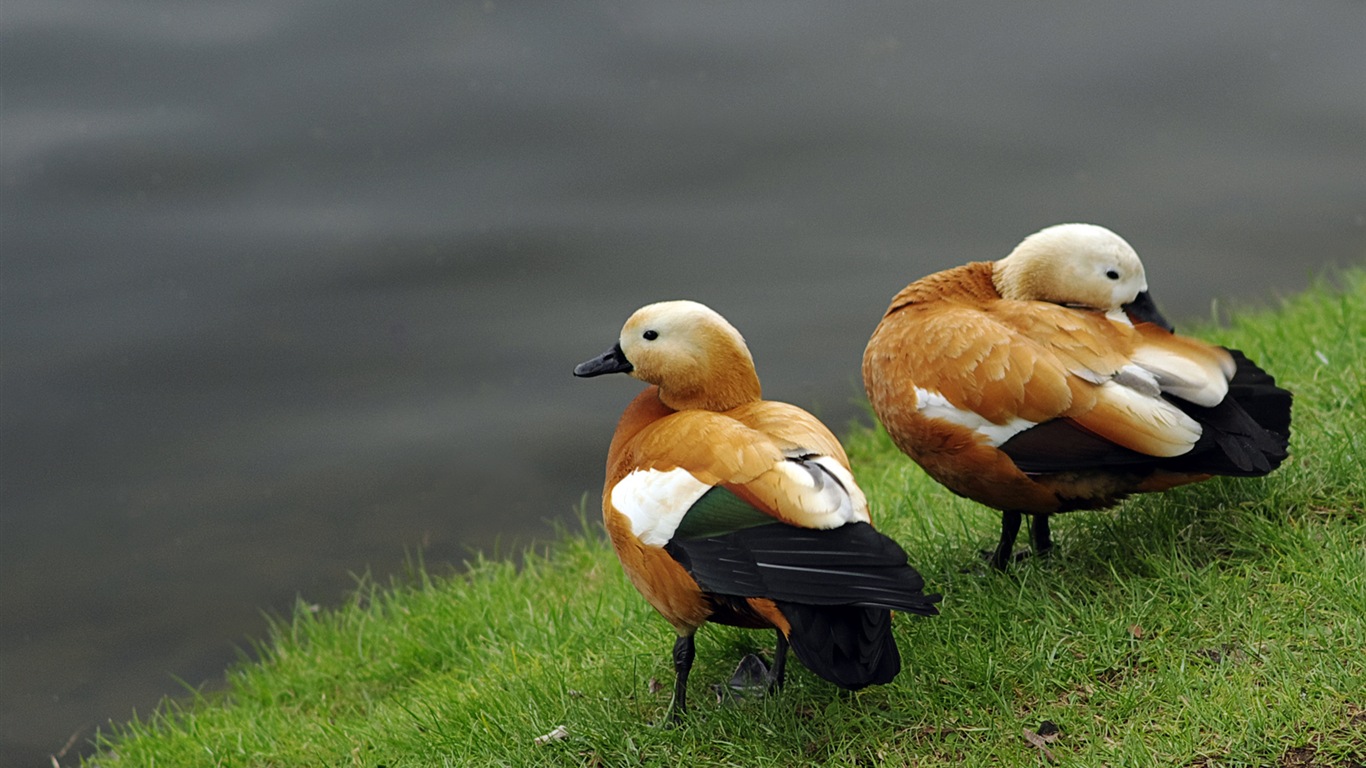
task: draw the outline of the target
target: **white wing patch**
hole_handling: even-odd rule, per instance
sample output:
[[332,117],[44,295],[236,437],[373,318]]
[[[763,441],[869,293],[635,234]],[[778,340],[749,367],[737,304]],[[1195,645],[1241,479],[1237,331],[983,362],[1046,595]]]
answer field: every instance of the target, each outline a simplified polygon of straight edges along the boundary
[[993,447],[998,447],[1017,434],[1036,425],[1036,423],[1019,417],[1013,418],[1004,424],[997,424],[970,410],[962,409],[955,406],[940,393],[917,387],[915,391],[918,408],[924,417],[942,420],[971,430],[985,438],[987,444]]
[[819,455],[806,457],[794,457],[775,466],[773,471],[779,472],[784,478],[779,484],[787,501],[801,511],[803,517],[797,518],[804,527],[823,529],[836,528],[851,522],[871,522],[866,498],[850,473],[839,462],[828,456]]
[[1070,373],[1090,383],[1099,385],[1111,379],[1112,375],[1103,374],[1088,368],[1083,367],[1076,369],[1069,369]]
[[1182,455],[1190,451],[1201,435],[1202,429],[1200,424],[1171,403],[1158,397],[1150,397],[1116,382],[1109,382],[1101,387],[1103,397],[1126,413],[1130,420],[1155,426],[1164,444],[1151,447],[1150,454],[1165,457]]
[[1133,390],[1145,396],[1154,398],[1159,397],[1162,391],[1157,378],[1153,372],[1139,365],[1129,364],[1119,369],[1113,377],[1115,383]]
[[1212,370],[1199,362],[1155,346],[1144,346],[1135,350],[1132,359],[1134,364],[1149,372],[1163,391],[1205,407],[1212,407],[1222,402],[1228,391],[1228,381],[1233,373],[1222,368]]
[[648,546],[662,547],[670,541],[683,516],[712,486],[701,482],[685,469],[676,468],[668,471],[652,470],[634,470],[613,487],[610,496],[611,506],[629,519],[633,535]]

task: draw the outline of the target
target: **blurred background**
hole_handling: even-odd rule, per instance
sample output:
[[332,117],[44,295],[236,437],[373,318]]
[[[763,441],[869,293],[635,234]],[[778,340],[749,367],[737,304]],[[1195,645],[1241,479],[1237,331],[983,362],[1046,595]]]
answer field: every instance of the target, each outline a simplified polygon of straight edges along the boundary
[[1152,292],[1168,316],[1187,324],[1298,292],[1328,268],[1366,260],[1366,4],[1253,2],[1038,3],[578,2],[370,2],[338,0],[6,0],[0,16],[0,649],[0,765],[72,764],[96,728],[151,712],[161,696],[221,684],[223,670],[296,600],[337,606],[365,571],[385,581],[419,552],[438,573],[481,551],[505,556],[542,539],[584,499],[595,518],[604,454],[619,411],[639,387],[625,376],[587,382],[570,377],[572,365],[609,347],[630,311],[652,300],[687,297],[713,305],[747,335],[769,397],[806,405],[840,431],[862,415],[860,352],[891,296],[913,278],[967,261],[1001,258],[1027,233],[1064,220],[1105,224],[1126,237],[1146,261]]

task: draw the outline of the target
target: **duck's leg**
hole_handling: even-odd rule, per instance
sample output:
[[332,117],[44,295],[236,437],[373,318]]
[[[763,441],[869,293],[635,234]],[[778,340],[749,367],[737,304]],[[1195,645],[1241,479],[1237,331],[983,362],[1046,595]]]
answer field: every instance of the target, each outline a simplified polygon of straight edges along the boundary
[[676,677],[674,696],[670,708],[669,719],[676,724],[681,722],[681,717],[686,711],[686,697],[687,681],[695,656],[694,636],[691,634],[678,636],[673,648],[673,659]]
[[1044,557],[1051,554],[1054,546],[1051,540],[1051,534],[1048,514],[1035,514],[1031,521],[1031,539],[1033,554],[1037,557]]
[[774,663],[770,671],[768,690],[772,693],[779,691],[783,687],[785,679],[785,666],[789,643],[786,637],[781,630],[775,630],[777,638]]
[[1013,559],[1013,549],[1022,521],[1022,513],[1017,511],[1003,511],[1002,527],[1000,539],[997,547],[990,557],[990,563],[993,568],[1004,571]]

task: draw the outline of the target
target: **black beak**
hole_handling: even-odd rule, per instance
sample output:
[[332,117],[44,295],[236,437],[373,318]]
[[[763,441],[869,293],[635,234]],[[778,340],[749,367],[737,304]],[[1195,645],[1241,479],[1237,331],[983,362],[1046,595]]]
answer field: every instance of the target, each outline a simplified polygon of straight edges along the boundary
[[1152,323],[1174,334],[1174,326],[1159,312],[1148,291],[1143,291],[1136,296],[1135,300],[1121,307],[1135,325],[1142,323]]
[[573,370],[573,374],[578,377],[591,377],[611,373],[628,373],[633,370],[633,366],[625,357],[618,343],[610,349],[596,357],[578,364]]

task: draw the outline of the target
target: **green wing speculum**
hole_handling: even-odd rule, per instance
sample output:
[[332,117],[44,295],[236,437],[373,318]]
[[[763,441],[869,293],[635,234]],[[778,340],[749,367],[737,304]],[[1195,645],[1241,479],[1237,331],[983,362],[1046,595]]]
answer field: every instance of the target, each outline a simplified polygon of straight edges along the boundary
[[774,518],[764,513],[724,486],[715,486],[698,499],[683,517],[674,533],[673,539],[696,539],[716,537],[744,529],[775,522]]

